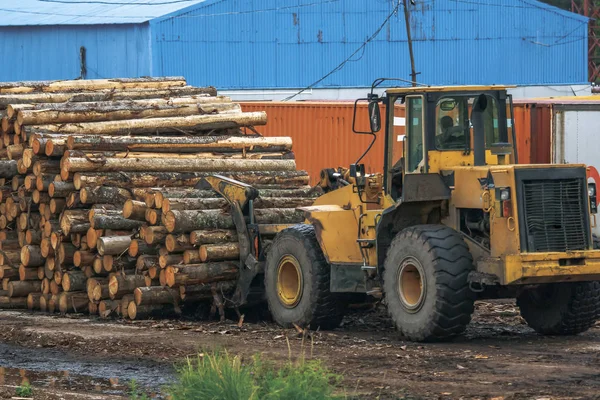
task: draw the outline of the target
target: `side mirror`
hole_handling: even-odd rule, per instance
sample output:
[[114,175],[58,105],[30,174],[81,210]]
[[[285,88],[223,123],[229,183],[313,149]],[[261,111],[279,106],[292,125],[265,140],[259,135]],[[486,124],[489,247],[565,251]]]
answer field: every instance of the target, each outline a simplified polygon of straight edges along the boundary
[[379,101],[370,101],[368,105],[368,109],[370,118],[370,128],[373,133],[381,131],[381,114],[379,105]]

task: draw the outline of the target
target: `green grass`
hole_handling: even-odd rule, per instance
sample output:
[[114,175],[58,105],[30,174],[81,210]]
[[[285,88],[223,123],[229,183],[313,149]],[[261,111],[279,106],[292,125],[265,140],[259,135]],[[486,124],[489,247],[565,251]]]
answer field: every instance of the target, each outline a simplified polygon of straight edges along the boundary
[[16,396],[21,397],[32,397],[33,395],[33,391],[29,383],[26,383],[22,385],[17,387],[15,391]]
[[295,362],[290,359],[284,366],[278,366],[274,363],[263,361],[258,355],[253,357],[246,363],[238,356],[233,356],[225,351],[217,351],[198,355],[196,358],[188,358],[184,364],[178,368],[178,380],[166,389],[172,400],[190,400],[194,399],[221,400],[324,400],[340,398],[334,395],[335,386],[342,378],[332,373],[318,360],[305,360],[303,356]]

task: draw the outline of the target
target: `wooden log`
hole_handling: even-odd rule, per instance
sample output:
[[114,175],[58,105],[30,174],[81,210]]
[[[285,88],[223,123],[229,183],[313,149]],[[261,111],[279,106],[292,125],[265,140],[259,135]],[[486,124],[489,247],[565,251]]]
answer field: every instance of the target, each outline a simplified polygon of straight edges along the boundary
[[[62,285],[63,271],[61,268],[55,268],[54,273],[53,282],[54,282],[58,285]],[[60,286],[61,290],[59,291],[62,291],[62,286]]]
[[63,157],[61,177],[71,172],[112,172],[116,171],[135,172],[147,171],[152,172],[210,172],[215,173],[225,171],[287,171],[296,169],[295,161],[286,159],[280,160],[246,159],[214,159],[204,158],[192,159],[148,158],[104,158],[101,163],[86,157]]
[[20,244],[18,240],[19,239],[9,239],[5,240],[0,240],[0,250],[20,250],[22,246]]
[[173,232],[177,233],[182,232],[190,232],[195,230],[216,228],[217,229],[230,229],[234,228],[234,224],[230,214],[227,213],[220,210],[197,210],[191,211],[177,210],[167,212],[165,219],[165,227],[168,232]]
[[180,310],[172,305],[159,304],[155,305],[136,305],[133,301],[128,304],[127,313],[128,317],[132,320],[146,319],[151,317],[172,316],[181,312]]
[[50,293],[53,295],[57,295],[61,293],[62,292],[62,288],[60,284],[56,281],[56,275],[61,275],[57,272],[59,271],[55,271],[55,279],[51,281],[50,282]]
[[179,266],[168,266],[165,270],[165,275],[167,286],[172,287],[182,285],[194,285],[222,281],[233,280],[237,278],[239,269],[237,263],[227,262],[220,262],[218,263],[212,263],[198,264]]
[[55,175],[53,175],[43,174],[37,177],[36,178],[36,189],[41,192],[50,190],[49,189],[49,187],[53,182]]
[[92,91],[105,89],[114,91],[125,89],[168,89],[176,87],[181,87],[186,85],[185,79],[181,77],[167,77],[153,78],[148,77],[144,78],[103,79],[87,80],[68,80],[24,82],[8,82],[0,83],[0,94],[23,94],[37,92],[51,93],[60,92],[68,92],[90,90]]
[[146,203],[130,199],[124,202],[122,214],[124,218],[140,221],[145,221],[145,215],[147,208]]
[[132,293],[135,288],[140,287],[146,286],[146,282],[143,276],[139,275],[129,275],[127,276],[111,276],[109,279],[109,291],[111,299],[116,299],[121,297],[127,294]]
[[136,257],[142,255],[153,255],[158,253],[156,246],[149,245],[140,239],[135,239],[130,242],[128,253],[131,257]]
[[44,225],[43,232],[43,236],[46,237],[50,237],[52,233],[61,229],[59,220],[51,220],[46,222]]
[[21,144],[17,144],[15,145],[11,145],[7,146],[7,156],[9,160],[16,160],[22,157],[24,149],[24,146]]
[[48,190],[49,195],[54,198],[66,197],[75,191],[75,185],[71,182],[58,182],[54,181],[49,185]]
[[125,236],[112,236],[110,237],[102,237],[98,239],[97,245],[98,253],[101,255],[119,255],[123,254],[128,251],[130,245],[132,240],[131,237]]
[[94,302],[89,302],[88,305],[88,313],[91,315],[98,315],[98,303]]
[[170,255],[165,255],[159,256],[159,265],[161,268],[165,268],[170,265],[174,265],[179,264],[183,262],[183,255],[181,254],[168,254]]
[[47,293],[42,293],[39,300],[39,308],[41,312],[47,312],[48,310],[48,302],[50,299],[51,295]]
[[64,274],[62,278],[62,287],[65,292],[69,292],[80,291],[84,290],[86,286],[87,277],[80,271],[71,271]]
[[117,315],[117,309],[119,308],[120,302],[119,300],[101,300],[98,306],[98,312],[100,317],[103,318],[107,318],[112,315]]
[[186,250],[197,250],[190,242],[189,235],[185,234],[176,235],[170,234],[165,237],[165,247],[167,251],[173,253],[177,253],[182,252]]
[[149,225],[157,225],[160,220],[162,214],[160,210],[152,209],[150,209],[150,208],[146,210],[146,213],[145,218]]
[[18,174],[17,165],[17,161],[13,160],[0,160],[0,178],[4,178],[8,179],[13,177]]
[[71,233],[83,233],[87,231],[90,227],[87,216],[87,210],[65,210],[62,214],[60,221],[60,228],[65,235],[69,235]]
[[[219,102],[221,103],[188,104],[174,105],[169,104],[139,105],[132,104],[125,106],[118,104],[100,107],[90,107],[86,105],[79,105],[73,102],[70,109],[61,108],[57,109],[19,109],[16,121],[22,125],[38,125],[64,123],[114,121],[147,118],[158,118],[210,114],[228,112],[241,112],[240,104]],[[103,146],[101,150],[106,150]]]
[[199,249],[199,257],[202,263],[205,263],[211,261],[234,260],[239,259],[240,256],[239,251],[239,247],[238,243],[228,243],[224,244],[209,244],[201,245]]
[[127,151],[176,152],[180,153],[187,152],[239,152],[243,151],[252,152],[268,152],[289,151],[292,147],[292,139],[288,137],[250,137],[244,136],[240,137],[222,136],[178,136],[174,137],[164,136],[83,136],[75,137],[71,136],[67,141],[67,146],[71,150],[116,151]]
[[44,278],[52,279],[54,278],[55,260],[52,258],[47,258],[44,267]]
[[158,90],[156,89],[150,90],[130,89],[123,91],[116,91],[109,89],[91,92],[75,92],[69,91],[58,93],[47,93],[41,92],[37,93],[17,94],[0,94],[0,108],[4,108],[10,105],[37,103],[89,102],[140,99],[148,99],[167,98],[173,96],[198,96],[207,95],[216,96],[216,89],[211,87],[209,88],[199,88],[187,86],[181,87],[172,87]]
[[159,258],[158,256],[148,255],[140,255],[136,260],[136,271],[139,271],[138,272],[147,270],[151,267],[160,265],[159,264]]
[[78,251],[76,247],[70,243],[62,242],[57,251],[57,255],[59,264],[64,265],[69,265],[73,264],[73,260],[75,251]]
[[73,264],[76,266],[81,268],[87,266],[92,266],[95,258],[95,254],[93,252],[87,251],[81,251],[79,250],[74,252],[73,259]]
[[41,288],[41,283],[38,281],[12,281],[8,283],[8,297],[22,297],[26,296],[30,293],[35,292],[40,292]]
[[179,286],[180,299],[187,302],[195,302],[213,298],[213,287],[217,293],[227,293],[233,291],[236,285],[236,283],[232,281],[223,281],[209,284],[204,284],[184,286]]
[[36,267],[44,265],[46,259],[42,256],[40,246],[28,245],[21,248],[21,261],[24,266],[29,267]]
[[103,135],[140,134],[179,133],[183,130],[196,131],[203,131],[265,125],[267,121],[267,116],[265,112],[244,112],[240,113],[230,113],[186,116],[180,117],[169,117],[96,122],[70,123],[53,125],[49,124],[28,126],[24,127],[26,132],[42,131],[83,135]]
[[134,230],[140,228],[143,224],[143,222],[134,220],[127,219],[120,215],[95,215],[92,223],[90,226],[95,229],[99,229],[122,230],[122,231],[129,230]]
[[14,297],[0,296],[0,309],[27,309],[27,297]]
[[168,304],[177,304],[179,300],[179,292],[170,288],[154,286],[155,287],[141,287],[135,288],[133,293],[134,299],[136,305],[145,305]]
[[149,245],[155,245],[161,243],[165,238],[168,232],[164,226],[148,226],[142,228],[144,233],[144,241]]
[[[192,187],[201,182],[204,178],[214,173],[208,172],[130,172],[92,173],[74,173],[73,182],[77,190],[84,187],[103,186],[116,186],[126,188],[136,187],[140,188],[161,187],[165,186],[174,187]],[[309,184],[309,178],[306,171],[243,171],[237,172],[229,171],[221,172],[222,175],[238,180],[257,187],[268,184],[283,187],[296,187]]]
[[19,273],[18,269],[13,268],[9,266],[4,265],[0,265],[0,279],[11,278],[15,278],[19,277]]
[[32,268],[28,268],[22,264],[19,267],[19,280],[22,281],[33,281],[38,280],[38,268],[36,267]]
[[58,307],[61,314],[65,314],[69,312],[81,313],[89,311],[88,310],[89,301],[86,293],[68,293],[62,292],[58,297]]
[[100,186],[102,187],[86,188],[81,189],[80,196],[82,203],[87,204],[96,204],[100,203],[105,204],[114,204],[123,205],[128,200],[132,198],[131,194],[128,190],[116,187],[112,187]]
[[102,276],[105,275],[106,270],[105,272],[103,265],[103,257],[98,256],[98,257],[95,258],[93,262],[93,267],[94,273],[98,275],[98,276]]
[[[52,245],[52,240],[47,238],[45,238],[41,240],[40,247],[39,245],[40,249],[41,256],[45,258],[54,257],[55,253],[55,250]],[[57,247],[59,244],[58,242]]]
[[136,266],[136,259],[131,257],[125,256],[120,257],[111,255],[103,255],[102,260],[103,270],[110,272],[111,271],[127,269]]
[[164,214],[172,210],[199,210],[220,209],[228,205],[227,200],[220,198],[212,198],[208,199],[202,198],[164,198],[160,195],[159,198],[155,200],[158,206],[159,203]]
[[59,247],[62,242],[64,242],[68,241],[68,237],[63,234],[59,231],[57,232],[52,232],[51,236],[50,237],[51,246],[54,250],[58,250]]
[[54,215],[60,214],[65,208],[66,206],[66,200],[61,198],[60,199],[54,198],[52,198],[49,203],[49,211]]
[[37,268],[37,279],[41,281],[41,280],[45,278],[45,266],[41,266]]
[[15,266],[16,269],[20,263],[20,253],[22,253],[18,250],[7,250],[0,253],[0,265],[4,265]]
[[202,262],[199,252],[197,249],[193,249],[195,250],[185,250],[183,253],[183,263],[186,264],[197,264],[201,262]]
[[34,175],[38,176],[43,173],[48,174],[56,174],[61,172],[60,165],[60,160],[48,159],[38,159],[33,165],[32,171]]

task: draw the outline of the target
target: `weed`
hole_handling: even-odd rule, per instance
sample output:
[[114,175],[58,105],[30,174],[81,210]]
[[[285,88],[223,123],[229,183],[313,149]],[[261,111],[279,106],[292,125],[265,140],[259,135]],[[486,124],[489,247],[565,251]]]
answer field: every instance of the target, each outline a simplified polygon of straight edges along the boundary
[[166,389],[173,400],[208,399],[221,400],[328,400],[337,398],[333,393],[336,384],[340,382],[341,377],[332,373],[318,360],[305,360],[303,355],[295,362],[290,359],[284,366],[278,366],[273,363],[263,361],[259,355],[255,355],[246,365],[239,356],[233,356],[225,351],[218,351],[199,355],[194,359],[189,358],[178,370],[178,381]]
[[29,383],[27,382],[22,385],[17,387],[15,391],[17,397],[32,397],[33,395],[33,391]]
[[136,381],[133,379],[129,382],[129,399],[132,400],[149,400],[149,397],[145,394],[141,392],[138,386]]

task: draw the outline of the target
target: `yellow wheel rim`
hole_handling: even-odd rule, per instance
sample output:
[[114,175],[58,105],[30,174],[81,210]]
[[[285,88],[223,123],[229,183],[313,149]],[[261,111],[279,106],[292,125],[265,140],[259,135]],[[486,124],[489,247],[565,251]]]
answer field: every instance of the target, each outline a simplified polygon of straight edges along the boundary
[[292,308],[296,306],[302,297],[302,275],[299,263],[295,256],[287,255],[282,257],[278,265],[277,272],[277,288],[279,300],[285,307]]
[[419,261],[410,256],[401,265],[398,276],[398,292],[404,307],[409,310],[415,312],[420,308],[425,297],[423,269]]

